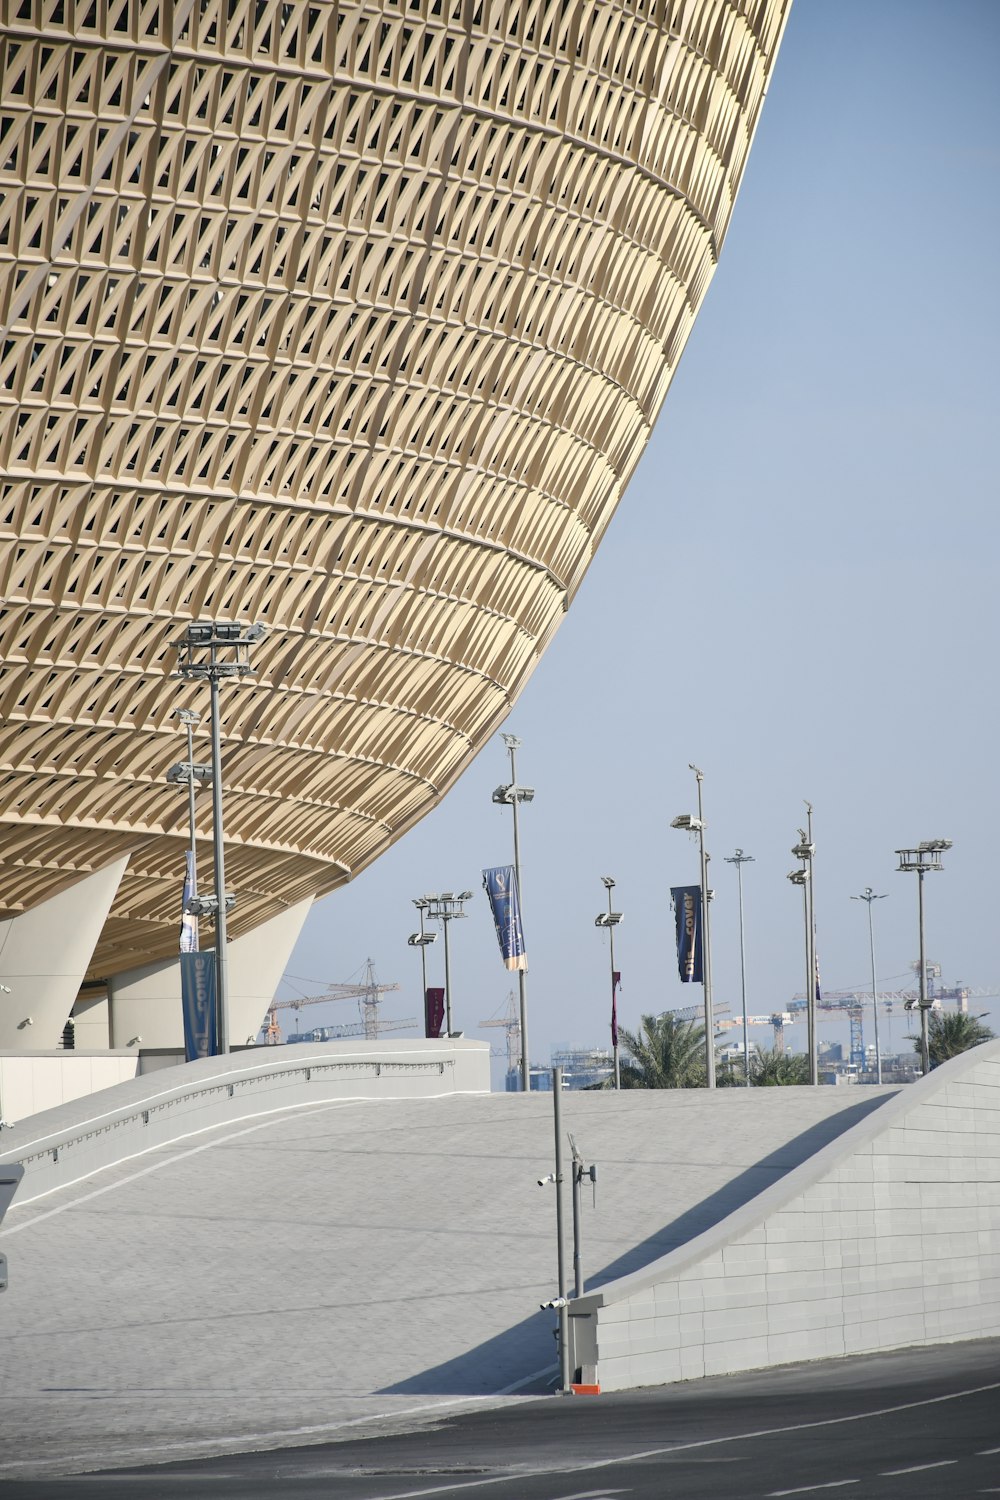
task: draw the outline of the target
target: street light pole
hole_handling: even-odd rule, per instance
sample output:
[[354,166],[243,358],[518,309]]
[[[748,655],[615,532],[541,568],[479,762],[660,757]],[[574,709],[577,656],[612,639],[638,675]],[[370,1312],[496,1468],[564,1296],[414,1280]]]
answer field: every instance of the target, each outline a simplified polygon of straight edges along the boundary
[[743,888],[742,883],[742,867],[745,863],[754,862],[754,857],[746,855],[742,848],[737,848],[733,856],[725,857],[725,862],[736,864],[738,878],[741,972],[741,984],[745,1077],[745,1085],[748,1089],[751,1085],[750,1070],[746,982]]
[[810,1084],[818,1085],[818,1068],[816,1026],[816,962],[814,932],[814,909],[812,895],[813,859],[815,850],[811,835],[812,806],[806,802],[809,818],[808,830],[798,829],[799,841],[790,851],[801,861],[801,867],[787,876],[790,882],[802,888],[804,905],[806,974],[807,1038]]
[[[608,904],[608,913],[600,913],[595,919],[595,926],[607,928],[610,942],[610,958],[612,1014],[614,1020],[616,995],[615,976],[614,929],[623,919],[623,913],[612,911],[612,892],[616,883],[612,877],[604,876],[602,881],[607,890]],[[614,1078],[614,1089],[620,1089],[620,1062],[617,1023],[614,1023],[612,1035]]]
[[208,680],[210,690],[212,791],[213,795],[213,855],[215,886],[214,900],[217,1038],[217,1054],[227,1054],[229,1050],[228,978],[227,971],[227,895],[225,887],[222,771],[219,684],[222,678],[240,678],[252,673],[249,657],[250,647],[265,636],[265,627],[258,623],[201,621],[190,623],[183,637],[174,644],[179,656],[178,673],[182,679]]
[[[512,734],[503,733],[502,738],[510,756],[510,784],[496,788],[492,796],[494,804],[510,804],[513,816],[514,865],[519,904],[523,919],[524,904],[519,845],[519,803],[533,801],[534,788],[518,785],[516,773],[516,751],[522,744],[521,740]],[[530,1071],[526,987],[526,970],[522,967],[518,969],[522,1091],[530,1093]]]
[[682,814],[672,820],[671,828],[697,832],[699,843],[700,871],[701,882],[700,886],[703,942],[702,949],[702,969],[706,1062],[706,1087],[715,1089],[714,1022],[712,999],[712,986],[708,875],[709,856],[706,851],[704,837],[705,821],[703,816],[702,793],[703,772],[691,762],[688,766],[696,775],[698,808],[697,816]]
[[453,1034],[452,1015],[452,993],[450,963],[449,925],[452,920],[465,917],[464,902],[471,899],[473,893],[469,890],[458,894],[448,892],[423,897],[429,920],[441,921],[444,937],[445,980],[446,1033],[449,1037]]
[[[934,839],[921,842],[915,849],[903,849],[895,851],[899,857],[898,872],[916,872],[918,879],[919,971],[919,1001],[921,1028],[921,1044],[922,1066],[924,1077],[930,1072],[928,1013],[932,1003],[927,993],[927,968],[925,952],[923,879],[927,871],[943,871],[940,857],[942,852],[952,847],[952,841],[944,839]],[[912,1003],[905,1008],[912,1010]]]
[[862,894],[850,898],[863,900],[867,905],[870,942],[870,949],[872,980],[873,1007],[877,1084],[881,1085],[883,1081],[880,1045],[875,951],[873,925],[872,903],[878,899],[885,899],[885,895],[875,894],[869,885]]
[[420,927],[418,933],[411,934],[408,939],[408,944],[420,950],[422,982],[422,1003],[424,1007],[425,1023],[426,1028],[428,1018],[427,997],[426,947],[436,941],[437,933],[426,933],[424,923],[424,914],[429,904],[427,898],[415,898],[412,903],[418,910]]

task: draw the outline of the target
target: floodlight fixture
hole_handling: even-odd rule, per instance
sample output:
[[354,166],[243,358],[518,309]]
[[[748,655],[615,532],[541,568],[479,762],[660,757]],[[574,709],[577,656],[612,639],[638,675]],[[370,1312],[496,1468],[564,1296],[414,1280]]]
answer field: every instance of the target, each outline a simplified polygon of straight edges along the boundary
[[196,788],[203,786],[210,786],[212,782],[212,767],[208,765],[191,762],[179,762],[172,766],[165,775],[167,783],[172,784],[187,785],[192,782]]
[[425,947],[435,942],[437,938],[437,933],[418,932],[410,935],[408,938],[408,945],[415,947]]
[[601,927],[613,927],[619,925],[623,920],[623,913],[619,912],[607,911],[609,912],[599,914],[595,919],[595,925]]
[[[216,893],[209,893],[190,897],[185,904],[185,909],[190,915],[199,916],[217,916],[219,912],[219,901]],[[236,906],[236,893],[227,890],[224,894],[224,911],[229,912]]]
[[[429,920],[442,922],[444,937],[446,1030],[448,1036],[454,1035],[452,1021],[449,927],[452,920],[467,916],[462,903],[472,898],[473,893],[467,890],[459,893],[445,892],[438,894],[426,894],[421,900],[426,904],[420,907],[422,927],[425,913]],[[420,947],[423,960],[423,945],[413,944]]]
[[810,876],[809,870],[807,869],[798,869],[789,873],[786,878],[796,886],[804,887],[808,883]]
[[672,819],[670,826],[674,829],[685,831],[700,832],[708,825],[700,818],[690,814],[682,814]]
[[616,882],[611,876],[601,876],[602,882],[609,891],[615,888]]

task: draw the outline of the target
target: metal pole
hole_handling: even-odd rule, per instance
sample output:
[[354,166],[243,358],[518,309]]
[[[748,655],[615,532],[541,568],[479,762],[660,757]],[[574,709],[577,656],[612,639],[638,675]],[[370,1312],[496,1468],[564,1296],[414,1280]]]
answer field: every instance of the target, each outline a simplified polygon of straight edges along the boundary
[[715,1089],[714,1030],[714,1020],[712,1002],[711,947],[708,884],[708,857],[705,852],[702,795],[703,772],[692,765],[696,776],[698,803],[699,840],[701,875],[701,892],[704,944],[703,949],[703,981],[706,1069],[706,1084],[708,1088]]
[[563,1217],[563,1182],[561,1114],[562,1067],[555,1067],[552,1071],[553,1099],[554,1103],[556,1219],[557,1244],[558,1310],[558,1335],[560,1370],[560,1387],[563,1392],[568,1392],[570,1387],[568,1337],[567,1294],[564,1250]]
[[190,722],[186,722],[188,753],[188,795],[189,829],[191,861],[191,895],[195,897],[198,893],[196,835],[195,783],[194,771],[193,726]]
[[[611,996],[613,1012],[616,1003],[615,982],[614,925],[610,920],[608,925],[610,945]],[[619,1046],[616,1026],[613,1049],[614,1085],[615,1090],[620,1090],[620,1059]],[[612,914],[612,902],[611,887],[608,887],[608,913],[610,918]]]
[[421,937],[420,949],[422,976],[422,1004],[426,1007],[427,980],[426,971],[426,946],[423,940],[425,935],[424,922],[424,908],[418,908],[420,928],[420,939]]
[[738,879],[740,935],[742,1013],[743,1027],[745,1075],[745,1085],[748,1089],[751,1085],[750,1070],[746,983],[745,939],[744,930],[744,912],[742,882],[742,865],[746,858],[742,856],[742,850],[738,850],[734,861],[737,865]]
[[[522,1091],[530,1093],[530,1072],[526,990],[526,972],[522,967],[518,972]],[[511,782],[514,789],[512,805],[513,819],[515,876],[523,920],[524,903],[519,848],[519,829],[516,768],[515,761],[516,747],[512,744],[508,744],[511,766]]]
[[[814,852],[810,852],[807,865],[809,878],[805,886],[807,905],[807,957],[810,973],[810,978],[807,990],[808,1014],[810,1084],[818,1084],[817,1032],[816,1005],[817,974],[815,932],[814,865]],[[813,845],[812,818],[813,811],[812,804],[806,801],[807,815],[807,842],[811,849]]]
[[451,987],[449,933],[450,918],[443,912],[441,918],[444,935],[445,971],[446,1035],[450,1037],[452,1033]]
[[924,1075],[929,1074],[930,1068],[926,961],[925,955],[924,912],[923,885],[924,869],[917,869],[918,881],[919,962],[919,994],[922,1066]]
[[806,932],[805,952],[807,975],[806,985],[807,1007],[807,1018],[810,1083],[817,1083],[817,1078],[813,1076],[813,1070],[815,1054],[814,1049],[813,1011],[809,1001],[809,976],[811,960],[809,937],[809,878],[802,882],[803,893],[804,917]]
[[872,978],[874,1030],[876,1058],[877,1085],[882,1085],[882,1067],[880,1045],[877,994],[876,964],[873,925],[873,902],[876,898],[873,893],[872,888],[868,887],[864,898],[867,902],[870,937],[870,947]]
[[581,1217],[582,1213],[581,1190],[583,1167],[582,1160],[574,1153],[572,1167],[573,1258],[574,1278],[574,1295],[577,1299],[583,1295],[583,1284],[581,1242]]
[[223,809],[223,795],[219,709],[219,685],[217,676],[213,670],[209,676],[211,703],[211,729],[214,865],[215,893],[217,901],[215,920],[217,1033],[218,1055],[229,1054],[227,957],[226,953],[227,931],[225,900]]

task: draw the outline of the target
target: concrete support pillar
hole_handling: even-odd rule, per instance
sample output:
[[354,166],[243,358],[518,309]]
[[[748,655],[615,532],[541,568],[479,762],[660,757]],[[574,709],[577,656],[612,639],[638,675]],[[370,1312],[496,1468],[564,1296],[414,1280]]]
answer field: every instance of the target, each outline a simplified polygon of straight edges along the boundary
[[[228,944],[229,992],[229,1033],[234,1046],[256,1037],[314,899],[310,896]],[[116,1048],[184,1048],[181,1002],[180,962],[178,957],[114,975],[109,984],[111,1045]],[[212,933],[209,924],[202,922],[202,942]]]
[[12,993],[0,993],[0,1051],[56,1050],[128,861],[126,855],[30,910],[0,922],[0,980]]

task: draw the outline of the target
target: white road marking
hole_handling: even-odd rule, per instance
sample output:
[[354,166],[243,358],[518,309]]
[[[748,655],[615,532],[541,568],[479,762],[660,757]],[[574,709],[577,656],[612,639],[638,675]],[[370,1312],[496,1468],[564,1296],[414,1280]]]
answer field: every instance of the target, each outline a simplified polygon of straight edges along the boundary
[[1000,1453],[1000,1447],[987,1450],[979,1450],[976,1456],[991,1456]]
[[835,1481],[831,1481],[814,1485],[774,1492],[770,1492],[768,1500],[777,1500],[777,1497],[782,1497],[816,1492],[816,1491],[836,1488],[859,1483],[858,1479],[851,1478]]
[[957,1464],[957,1460],[943,1460],[930,1463],[912,1466],[891,1471],[879,1471],[881,1477],[892,1477],[910,1474]]

